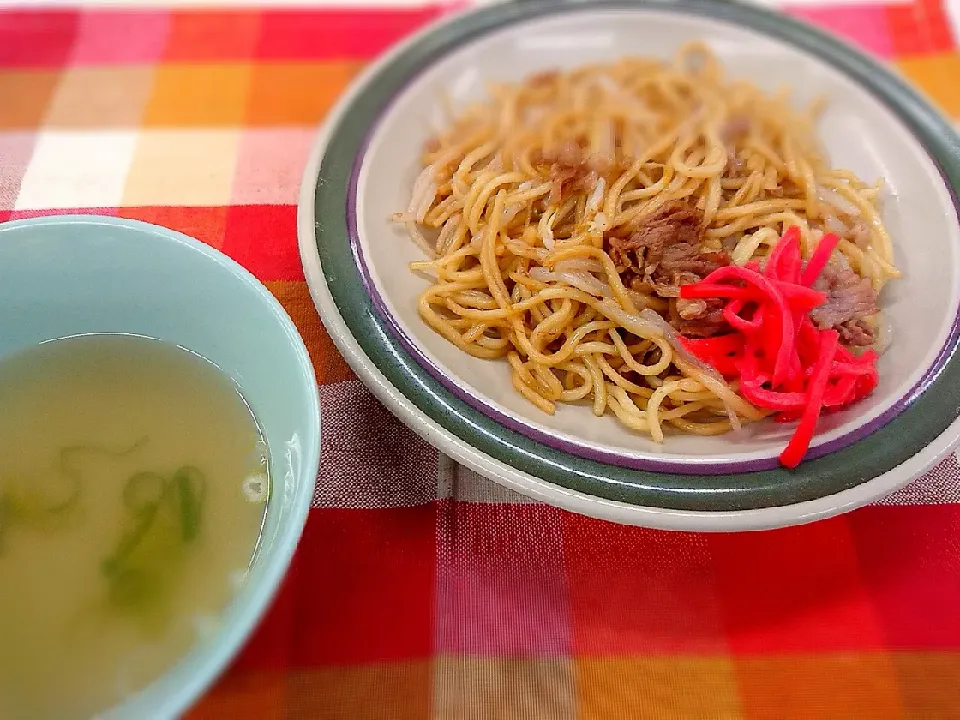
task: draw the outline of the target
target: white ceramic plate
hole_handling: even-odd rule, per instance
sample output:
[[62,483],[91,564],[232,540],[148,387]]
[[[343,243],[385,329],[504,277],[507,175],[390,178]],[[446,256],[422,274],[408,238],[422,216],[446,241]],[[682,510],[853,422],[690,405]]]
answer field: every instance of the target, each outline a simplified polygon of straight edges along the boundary
[[[875,475],[909,480],[914,454],[939,458],[955,438],[956,405],[947,397],[960,291],[960,234],[952,189],[940,174],[956,171],[957,141],[938,116],[895,77],[851,49],[787,18],[729,3],[597,2],[586,8],[576,3],[527,3],[479,11],[441,24],[408,41],[365,74],[332,115],[304,177],[300,237],[304,266],[322,316],[332,330],[341,322],[347,335],[335,334],[349,360],[357,340],[363,360],[354,368],[387,399],[399,392],[406,404],[387,403],[408,420],[427,418],[448,437],[427,437],[453,456],[451,441],[504,466],[476,469],[516,486],[522,477],[544,483],[535,493],[569,506],[570,497],[601,498],[635,508],[636,520],[650,524],[650,513],[703,512],[716,519],[723,513],[775,511],[781,517],[798,517],[798,505],[849,491],[866,493]],[[597,419],[584,407],[565,407],[553,417],[542,414],[513,392],[505,364],[468,357],[428,329],[416,314],[415,299],[425,282],[405,269],[420,252],[388,223],[391,213],[406,206],[420,148],[437,120],[441,88],[462,102],[479,96],[486,81],[517,79],[534,71],[638,54],[668,57],[683,41],[706,39],[731,72],[773,89],[789,79],[799,102],[824,93],[830,102],[820,130],[832,160],[868,179],[885,178],[884,217],[898,245],[898,263],[906,275],[881,298],[896,340],[880,364],[882,383],[868,402],[825,423],[814,444],[820,458],[793,475],[774,468],[790,429],[761,423],[739,438],[674,436],[662,447],[627,431],[611,418]],[[903,442],[891,449],[891,431]],[[534,491],[526,479],[521,490]]]

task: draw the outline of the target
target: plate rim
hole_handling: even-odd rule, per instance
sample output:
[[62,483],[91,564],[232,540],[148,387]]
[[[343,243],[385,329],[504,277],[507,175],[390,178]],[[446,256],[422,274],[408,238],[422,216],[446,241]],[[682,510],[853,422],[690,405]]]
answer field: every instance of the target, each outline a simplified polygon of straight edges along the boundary
[[[460,34],[473,39],[512,20],[521,19],[534,19],[571,12],[602,9],[646,9],[689,13],[762,30],[744,19],[752,17],[762,25],[761,19],[792,26],[778,38],[809,54],[812,50],[796,40],[796,36],[819,45],[833,46],[849,65],[880,75],[880,82],[891,84],[898,97],[899,105],[884,97],[868,82],[855,76],[850,79],[864,87],[895,114],[909,131],[916,136],[936,166],[944,173],[944,144],[948,147],[946,163],[953,166],[957,161],[957,138],[951,131],[938,138],[941,152],[935,153],[918,133],[918,123],[929,132],[931,127],[941,132],[945,121],[913,89],[881,65],[852,47],[803,23],[779,14],[736,3],[713,0],[686,0],[679,3],[666,3],[661,0],[613,0],[593,2],[588,6],[578,0],[568,0],[553,3],[533,2],[479,9],[442,19],[415,34],[367,69],[335,106],[315,144],[310,163],[305,171],[301,188],[300,212],[307,210],[315,217],[317,208],[312,206],[319,201],[319,179],[326,146],[331,137],[339,128],[341,122],[354,108],[355,101],[367,90],[370,83],[400,55],[426,40],[431,40],[436,47],[444,29],[461,23]],[[590,477],[589,490],[583,490],[583,474],[578,468],[556,462],[557,458],[553,458],[552,468],[565,480],[576,480],[569,484],[557,481],[557,475],[550,477],[532,469],[523,462],[529,459],[524,447],[533,444],[528,438],[521,438],[509,447],[506,456],[519,462],[507,462],[517,471],[529,471],[529,476],[563,487],[569,492],[580,493],[586,497],[601,497],[609,501],[625,501],[626,505],[636,507],[653,507],[641,499],[670,493],[662,488],[641,484],[643,476],[662,476],[663,473],[628,470],[632,483],[626,486],[608,481],[597,483],[597,477]],[[858,478],[847,478],[846,484],[828,486],[827,491],[823,489],[824,482],[820,478],[812,477],[812,487],[806,488],[806,496],[802,493],[776,492],[770,497],[769,488],[759,490],[755,487],[740,488],[740,498],[730,502],[728,496],[717,499],[718,493],[708,494],[709,485],[704,485],[704,491],[693,500],[672,504],[674,510],[698,511],[707,506],[709,513],[728,511],[741,512],[750,507],[759,508],[791,505],[829,496],[839,490],[843,491],[865,485],[872,475],[861,474]],[[312,237],[318,226],[311,222],[309,229],[299,228],[302,254],[306,271],[308,263],[304,240],[307,233],[314,244],[313,252],[319,261],[319,237]],[[413,394],[426,390],[421,381],[402,373],[407,387],[403,388],[406,393]],[[395,348],[389,348],[379,362],[389,359],[387,371],[398,370],[388,366],[405,360]],[[931,441],[931,445],[946,438],[948,445],[956,442],[956,438],[948,438],[952,426],[949,422]],[[461,419],[480,440],[489,440],[489,433],[469,420]],[[906,464],[909,455],[896,458],[880,471],[884,474]],[[471,23],[476,24],[478,17],[494,18],[494,28],[470,29]],[[825,58],[832,65],[849,76],[854,74],[849,67],[838,67],[838,62]],[[471,441],[458,432],[453,432],[458,441],[474,447]],[[955,198],[956,194],[950,178],[945,178],[944,185]],[[392,90],[402,87],[403,80],[411,75],[407,71]],[[904,113],[917,115],[912,122],[904,117]],[[768,472],[782,480],[781,470]],[[488,457],[496,457],[481,447],[479,451]],[[742,498],[753,494],[754,500],[744,503]],[[336,311],[340,315],[337,301],[330,295]],[[669,504],[658,501],[656,507],[662,509]],[[429,68],[433,58],[429,58],[422,63]],[[315,302],[323,315],[324,309],[315,297]],[[375,314],[364,308],[365,312],[376,321]],[[372,341],[370,337],[364,337],[359,344]],[[712,502],[704,502],[702,495],[707,495]],[[609,466],[602,466],[611,470],[625,470]],[[729,475],[718,475],[713,478],[729,478]],[[563,456],[560,460],[575,459],[570,456]],[[370,360],[368,352],[364,349],[364,357]],[[396,383],[391,379],[390,384],[397,390]],[[317,279],[313,278],[311,293]],[[913,449],[921,450],[925,447],[921,445]],[[751,473],[752,479],[761,473]],[[565,454],[551,451],[555,456]],[[683,481],[691,481],[688,475]],[[950,448],[944,447],[943,454]],[[375,333],[383,330],[377,327]]]

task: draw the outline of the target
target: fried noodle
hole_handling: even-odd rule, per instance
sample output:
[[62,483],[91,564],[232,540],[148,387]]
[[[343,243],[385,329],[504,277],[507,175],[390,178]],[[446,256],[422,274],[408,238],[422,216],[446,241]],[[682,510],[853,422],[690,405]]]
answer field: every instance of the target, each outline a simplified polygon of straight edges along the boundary
[[700,217],[700,250],[704,258],[722,255],[733,265],[763,260],[789,225],[800,227],[803,258],[809,257],[825,231],[841,236],[833,261],[849,267],[878,293],[889,279],[898,277],[892,244],[878,212],[880,188],[830,166],[813,130],[821,106],[795,111],[785,90],[771,96],[749,82],[727,79],[718,60],[701,43],[685,46],[670,63],[638,58],[535,76],[522,83],[495,86],[489,99],[468,107],[427,144],[408,210],[395,216],[430,257],[411,266],[432,281],[417,302],[422,320],[465,353],[481,358],[506,358],[515,390],[545,413],[554,413],[557,403],[589,402],[596,416],[611,412],[627,427],[662,442],[665,424],[687,433],[718,434],[765,416],[711,369],[686,352],[676,336],[686,309],[672,292],[629,273],[612,248],[657,213],[682,204]]

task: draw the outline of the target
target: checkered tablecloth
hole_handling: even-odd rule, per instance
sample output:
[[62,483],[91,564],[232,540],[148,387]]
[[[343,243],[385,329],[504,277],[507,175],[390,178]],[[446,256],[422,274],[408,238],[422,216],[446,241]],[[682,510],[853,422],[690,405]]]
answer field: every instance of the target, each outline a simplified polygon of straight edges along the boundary
[[[310,350],[321,387],[323,411],[322,463],[314,504],[300,548],[273,607],[234,666],[190,714],[190,718],[396,720],[635,718],[866,720],[960,718],[960,468],[953,456],[930,475],[881,504],[811,526],[759,534],[710,535],[674,534],[612,525],[523,500],[453,464],[400,425],[363,387],[337,353],[309,298],[296,250],[295,208],[300,172],[319,121],[360,68],[388,45],[450,7],[384,0],[380,7],[303,9],[0,10],[0,220],[67,211],[105,213],[155,222],[186,232],[236,258],[265,282],[295,320]],[[842,34],[897,66],[955,118],[960,116],[959,6],[932,1],[827,5],[807,3],[788,10]]]

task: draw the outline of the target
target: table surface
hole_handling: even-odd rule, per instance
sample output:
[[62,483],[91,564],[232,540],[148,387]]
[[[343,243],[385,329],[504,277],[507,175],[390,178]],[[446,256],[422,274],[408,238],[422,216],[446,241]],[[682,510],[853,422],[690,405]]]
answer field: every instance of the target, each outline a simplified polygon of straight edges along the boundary
[[[612,525],[527,501],[454,464],[410,433],[368,393],[339,356],[314,311],[296,250],[295,209],[300,172],[319,121],[362,66],[398,39],[453,7],[410,0],[368,1],[359,4],[273,10],[245,7],[120,9],[6,7],[0,14],[0,220],[64,212],[97,212],[145,220],[181,230],[227,253],[255,273],[281,301],[306,339],[322,389],[322,469],[302,542],[273,607],[230,670],[190,714],[190,718],[396,719],[785,718],[959,718],[960,705],[960,466],[953,456],[926,477],[877,505],[809,526],[759,534],[676,534]],[[960,0],[830,4],[810,0],[784,9],[833,30],[888,61],[925,89],[948,115],[960,118]]]

